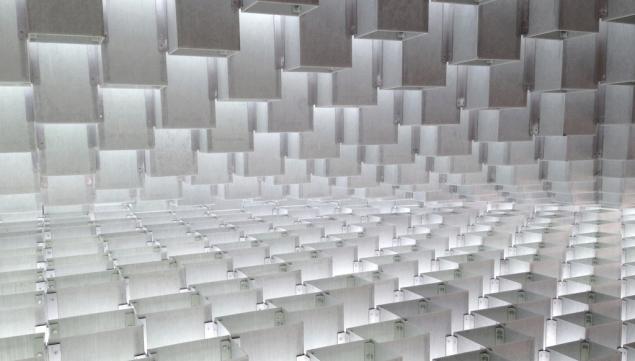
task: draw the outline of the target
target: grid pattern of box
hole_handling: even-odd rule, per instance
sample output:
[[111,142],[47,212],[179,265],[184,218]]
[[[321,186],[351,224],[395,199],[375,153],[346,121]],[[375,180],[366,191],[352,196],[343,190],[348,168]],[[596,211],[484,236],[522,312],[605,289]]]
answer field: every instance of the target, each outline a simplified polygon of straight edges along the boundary
[[0,12],[0,211],[12,212],[64,206],[89,207],[93,204],[177,201],[181,204],[200,204],[222,199],[351,196],[421,196],[423,200],[467,198],[474,200],[510,198],[519,201],[551,200],[573,203],[599,203],[612,206],[632,204],[635,192],[635,110],[635,25],[635,7],[630,0],[504,0],[488,1],[368,0],[253,0],[249,1],[207,0],[2,0]]
[[420,361],[635,360],[630,342],[635,342],[631,254],[635,228],[635,152],[635,0],[0,0],[0,361],[128,361],[134,359],[162,361]]

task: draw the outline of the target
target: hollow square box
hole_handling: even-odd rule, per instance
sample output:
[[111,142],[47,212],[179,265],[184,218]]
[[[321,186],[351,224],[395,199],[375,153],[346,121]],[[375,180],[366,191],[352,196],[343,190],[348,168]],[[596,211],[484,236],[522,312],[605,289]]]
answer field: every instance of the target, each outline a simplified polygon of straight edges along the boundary
[[443,60],[443,40],[442,33],[444,12],[448,11],[448,6],[441,4],[430,4],[430,21],[427,33],[400,42],[396,41],[383,41],[382,81],[381,88],[386,89],[413,89],[420,88],[441,87],[446,85],[446,64]]
[[599,13],[598,0],[533,0],[529,2],[529,12],[528,35],[530,37],[553,39],[559,39],[599,32]]
[[606,84],[635,84],[635,47],[632,46],[633,38],[635,35],[635,28],[632,24],[612,23],[607,23],[606,46]]
[[520,35],[521,27],[519,13],[520,9],[518,0],[492,0],[477,6],[458,5],[454,7],[452,53],[452,64],[467,65],[488,65],[520,59],[521,36]]
[[560,40],[540,39],[536,41],[535,54],[535,70],[534,91],[551,92],[574,91],[597,88],[598,74],[596,54],[597,44],[597,34],[591,34]]
[[242,2],[242,12],[269,14],[276,15],[297,16],[302,15],[315,9],[322,5],[321,4],[320,0],[244,0]]
[[0,84],[28,84],[30,80],[28,58],[27,24],[26,13],[17,1],[2,1],[0,4],[0,43],[2,47],[2,51],[0,51]]
[[219,1],[197,0],[168,0],[167,7],[168,33],[168,53],[175,55],[226,57],[240,51],[240,33],[239,10],[236,2],[227,0]]
[[357,37],[360,38],[386,40],[403,40],[420,35],[428,31],[428,12],[429,2],[418,0],[367,0],[357,2]]
[[607,15],[604,19],[605,21],[614,22],[619,22],[626,23],[635,24],[635,2],[628,0],[612,0],[607,3]]
[[26,4],[29,28],[29,39],[33,41],[77,43],[88,44],[101,43],[105,35],[103,8],[102,0],[27,0]]
[[314,11],[298,17],[285,17],[283,21],[285,30],[284,45],[284,70],[289,71],[312,72],[330,72],[353,67],[352,53],[351,19],[353,12],[353,3],[349,0],[322,0],[319,7]]
[[107,87],[136,88],[159,88],[167,85],[166,53],[167,47],[167,34],[163,17],[165,2],[153,0],[136,0],[131,2],[126,0],[107,0],[104,4],[105,24],[108,38],[102,44],[101,50],[102,76],[102,86]]
[[596,91],[584,91],[582,92],[560,93],[544,93],[540,95],[540,106],[539,110],[540,124],[540,135],[556,135],[595,134],[595,123]]

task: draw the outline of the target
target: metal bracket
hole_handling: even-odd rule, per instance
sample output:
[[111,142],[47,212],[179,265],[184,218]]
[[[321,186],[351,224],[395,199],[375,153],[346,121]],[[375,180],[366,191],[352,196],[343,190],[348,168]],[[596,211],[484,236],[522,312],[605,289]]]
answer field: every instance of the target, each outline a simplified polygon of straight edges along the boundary
[[232,356],[232,353],[231,340],[227,339],[220,341],[220,361],[227,361],[231,360]]
[[374,361],[375,359],[375,344],[371,341],[369,341],[364,344],[364,361]]
[[283,326],[285,323],[285,315],[283,311],[281,310],[279,310],[275,312],[274,317],[274,324],[276,327]]

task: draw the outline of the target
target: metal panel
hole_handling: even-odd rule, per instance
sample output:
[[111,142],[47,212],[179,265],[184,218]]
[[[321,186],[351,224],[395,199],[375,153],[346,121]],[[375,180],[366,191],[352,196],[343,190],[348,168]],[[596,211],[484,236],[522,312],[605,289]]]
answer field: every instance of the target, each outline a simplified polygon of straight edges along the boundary
[[285,17],[283,22],[285,31],[284,58],[284,70],[291,71],[331,72],[352,67],[352,61],[351,28],[352,4],[351,0],[321,0],[319,7],[307,14],[296,17]]
[[597,38],[595,34],[591,34],[562,40],[552,40],[540,39],[536,41],[535,82],[535,91],[562,91],[592,89],[596,89],[598,76],[596,56]]
[[96,189],[117,189],[140,188],[142,185],[142,179],[143,169],[138,166],[140,157],[142,158],[144,154],[139,155],[138,151],[130,150],[120,150],[116,151],[99,151],[99,168],[96,174]]
[[612,124],[617,123],[633,123],[635,120],[635,87],[624,85],[609,85],[605,87],[604,96],[604,107],[603,122]]
[[492,0],[477,6],[454,6],[452,53],[452,64],[486,65],[520,59],[520,47],[521,43],[520,32],[519,5],[517,0]]
[[467,117],[463,111],[462,119],[460,124],[454,124],[439,126],[422,126],[421,129],[419,150],[421,155],[436,156],[442,156],[455,155],[470,154],[470,150],[471,143],[469,138]]
[[340,110],[324,108],[313,108],[314,130],[310,131],[287,134],[287,153],[290,158],[305,159],[328,158],[339,157],[339,145],[340,131],[338,118],[341,112]]
[[163,115],[157,123],[158,128],[175,128],[179,129],[206,128],[215,127],[215,103],[213,99],[215,94],[213,72],[209,67],[214,65],[209,63],[207,58],[184,56],[173,56],[167,56],[168,86],[161,90]]
[[378,101],[376,106],[368,106],[357,109],[351,108],[344,109],[343,128],[343,143],[352,145],[355,144],[363,145],[380,144],[393,144],[397,142],[397,122],[394,118],[394,97],[391,91],[383,90],[379,90],[377,97]]
[[32,98],[30,89],[23,87],[0,87],[0,130],[0,153],[25,152],[29,152],[35,150],[34,131],[31,105],[29,101]]
[[192,130],[170,129],[157,129],[154,131],[155,139],[155,147],[151,150],[146,150],[146,161],[147,173],[152,177],[158,177],[196,174],[196,149],[194,149]]
[[401,164],[413,162],[415,157],[414,150],[419,146],[419,130],[413,127],[405,126],[399,126],[397,130],[397,144],[392,144],[370,145],[365,146],[363,161],[370,164],[377,164],[381,165],[388,164]]
[[34,193],[39,192],[39,179],[37,171],[34,167],[33,153],[0,153],[0,194],[11,194]]
[[43,123],[94,123],[102,120],[97,86],[98,82],[97,63],[97,48],[93,45],[58,44],[54,43],[32,43],[30,53],[32,57],[35,107],[35,121]]
[[500,141],[509,142],[521,141],[530,139],[530,108],[508,108],[497,110],[482,110],[478,112],[477,140],[481,142],[498,142]]
[[623,45],[630,43],[635,35],[635,29],[631,24],[611,23],[607,23],[606,62],[606,83],[611,84],[635,84],[635,47]]
[[242,3],[242,8],[243,12],[270,14],[293,16],[302,15],[315,9],[322,5],[324,1],[316,0],[244,0]]
[[396,0],[370,0],[357,3],[357,32],[356,36],[359,38],[393,40],[403,40],[420,35],[428,31],[428,8],[429,4],[427,1],[409,0],[404,1]]
[[215,109],[216,111],[216,121],[215,128],[200,131],[200,150],[203,152],[247,152],[253,150],[253,132],[255,125],[255,106],[242,102],[228,102],[216,101]]
[[477,0],[479,1],[473,0],[431,0],[431,3],[439,2],[442,3],[456,4],[473,5],[477,5],[483,0]]
[[223,100],[253,100],[258,101],[280,99],[281,87],[279,56],[277,48],[280,41],[276,35],[277,29],[280,25],[278,19],[271,15],[240,13],[240,27],[241,51],[233,56],[226,59],[217,59],[218,85],[218,99]]
[[337,177],[336,182],[336,186],[348,188],[363,188],[374,187],[378,185],[380,181],[381,177],[381,167],[374,165],[366,164],[362,164],[361,167],[360,174],[358,175],[343,177]]
[[219,1],[211,2],[203,0],[167,0],[167,12],[169,43],[169,53],[175,55],[206,56],[230,56],[240,50],[240,28],[238,7],[236,1]]
[[96,169],[97,155],[95,148],[94,130],[90,130],[90,126],[82,125],[61,125],[48,124],[37,126],[38,148],[40,152],[40,172],[44,175],[52,176],[90,174],[94,173]]
[[515,142],[497,142],[487,143],[487,165],[506,165],[527,164],[531,164],[535,163],[534,155],[535,153],[535,142],[532,140],[529,141]]
[[317,84],[318,88],[317,97],[317,106],[322,107],[350,107],[366,105],[375,105],[377,102],[377,91],[375,84],[377,70],[376,53],[376,47],[373,40],[359,40],[355,39],[353,43],[352,51],[353,55],[353,65],[351,69],[347,69],[341,70],[332,74],[318,74]]
[[31,0],[26,0],[29,28],[29,39],[33,41],[82,43],[100,43],[104,36],[104,24],[102,0],[53,0],[49,1]]
[[167,49],[167,35],[165,29],[165,5],[163,0],[140,0],[132,2],[124,0],[104,0],[104,13],[106,17],[106,28],[107,38],[102,45],[103,81],[103,86],[120,87],[158,87],[165,86],[167,81],[165,53]]
[[561,93],[543,93],[540,97],[540,135],[595,134],[595,109],[596,91],[585,91],[583,92]]
[[428,182],[428,172],[425,166],[425,157],[416,157],[415,163],[411,164],[385,165],[384,170],[384,182],[388,184],[394,185],[423,184]]
[[72,175],[70,176],[57,176],[47,177],[42,181],[43,195],[43,203],[50,206],[59,205],[74,205],[91,203],[94,199],[94,189],[92,185],[92,179],[81,175]]
[[603,149],[602,154],[605,159],[618,159],[622,160],[629,159],[635,159],[635,132],[632,125],[628,124],[613,124],[609,125],[603,125],[600,131],[604,139],[603,144]]
[[276,175],[284,173],[283,150],[284,150],[282,136],[274,133],[256,133],[254,136],[254,148],[253,152],[247,153],[239,153],[235,154],[235,170],[236,174],[246,177]]
[[301,184],[310,182],[310,178],[313,167],[312,161],[298,159],[286,158],[284,160],[284,175],[276,175],[268,178],[267,182],[276,185]]
[[594,135],[571,135],[569,136],[549,136],[545,137],[544,142],[543,159],[548,160],[579,160],[592,159],[593,155],[594,139]]
[[197,166],[198,174],[191,176],[191,183],[195,185],[208,184],[216,184],[231,183],[232,179],[232,173],[231,168],[233,165],[233,156],[225,153],[218,154],[206,153],[199,153],[197,156]]
[[152,90],[136,89],[121,89],[109,88],[102,91],[104,114],[104,121],[98,125],[99,137],[99,147],[103,150],[113,150],[146,149],[151,148],[154,143],[154,126],[155,102],[159,97]]
[[3,50],[0,53],[0,84],[11,83],[18,83],[16,84],[28,83],[30,79],[28,68],[28,52],[27,54],[26,27],[27,21],[24,7],[24,3],[13,0],[0,2],[0,46]]
[[541,0],[537,1],[529,1],[529,19],[528,36],[531,37],[551,39],[563,39],[569,37],[584,35],[590,32],[598,33],[599,29],[599,16],[598,11],[599,7],[598,0]]
[[635,23],[635,5],[632,1],[626,0],[612,0],[607,3],[607,17],[603,20],[615,22]]
[[444,12],[450,11],[444,5],[432,3],[430,7],[430,22],[428,32],[402,42],[388,41],[383,41],[382,62],[382,79],[381,88],[386,89],[404,89],[434,87],[440,87],[445,86],[446,64],[443,60],[444,53],[442,32]]
[[458,70],[458,66],[448,65],[446,69],[446,87],[427,89],[423,91],[416,91],[408,90],[403,92],[403,119],[402,124],[409,125],[431,125],[458,124],[460,119],[460,111],[458,87],[459,77]]
[[469,66],[465,73],[467,85],[466,88],[466,99],[465,108],[468,109],[523,107],[527,105],[527,91],[524,84],[523,62],[517,61],[488,67],[478,66]]
[[182,198],[182,184],[180,177],[172,176],[164,176],[154,177],[148,174],[145,175],[143,186],[139,194],[140,199],[145,200],[170,200]]
[[233,182],[219,186],[219,194],[220,198],[225,199],[239,199],[253,197],[260,197],[260,192],[261,184],[257,178],[234,176],[233,178]]
[[302,73],[284,72],[282,75],[281,93],[282,97],[281,100],[257,103],[257,130],[261,132],[294,132],[309,131],[313,129],[313,113],[312,109],[314,101],[314,93],[315,82],[310,80],[308,74]]
[[323,177],[329,177],[346,176],[359,175],[361,171],[361,164],[360,166],[361,157],[360,146],[341,145],[339,157],[335,158],[319,159],[315,159],[315,175]]

